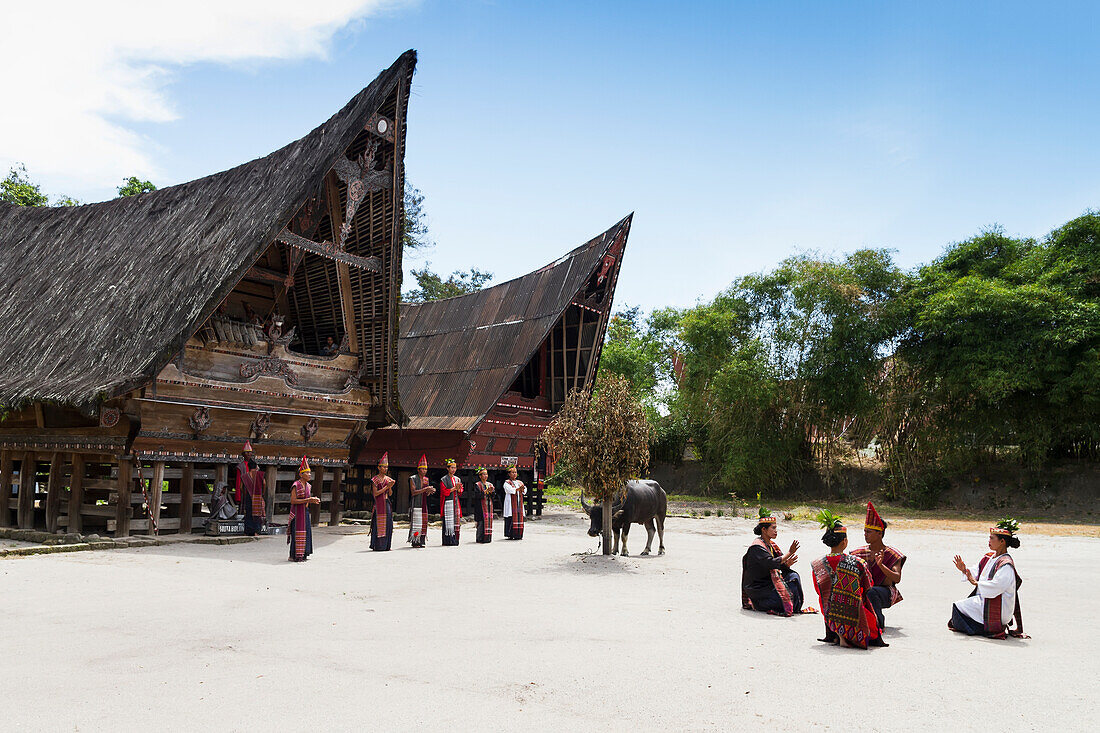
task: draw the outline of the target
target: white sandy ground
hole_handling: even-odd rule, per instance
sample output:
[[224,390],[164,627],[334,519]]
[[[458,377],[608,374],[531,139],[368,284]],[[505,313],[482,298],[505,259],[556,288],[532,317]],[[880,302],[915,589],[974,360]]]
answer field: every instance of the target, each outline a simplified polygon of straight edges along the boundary
[[[400,541],[390,553],[371,553],[361,527],[316,531],[314,556],[307,564],[288,564],[283,537],[229,546],[190,545],[0,559],[0,729],[36,731],[219,730],[629,730],[946,730],[957,731],[1088,730],[1099,720],[1100,645],[1093,619],[1100,596],[1100,539],[1023,535],[1023,548],[1014,552],[1021,575],[1025,627],[1034,639],[999,641],[962,637],[945,629],[951,603],[970,589],[950,561],[956,551],[975,561],[985,547],[986,535],[946,531],[890,531],[887,539],[908,554],[901,604],[887,613],[889,648],[858,652],[823,645],[821,616],[779,618],[740,610],[740,558],[752,536],[747,519],[668,519],[665,557],[607,558],[575,554],[593,550],[583,515],[558,513],[529,525],[523,542],[504,542],[501,521],[492,545],[475,545],[473,526],[464,526],[461,548],[441,548],[435,527],[427,549],[413,550]],[[814,527],[781,523],[779,542],[802,541],[799,568],[816,607],[808,561],[824,551]],[[645,529],[634,527],[630,551],[643,550]]]

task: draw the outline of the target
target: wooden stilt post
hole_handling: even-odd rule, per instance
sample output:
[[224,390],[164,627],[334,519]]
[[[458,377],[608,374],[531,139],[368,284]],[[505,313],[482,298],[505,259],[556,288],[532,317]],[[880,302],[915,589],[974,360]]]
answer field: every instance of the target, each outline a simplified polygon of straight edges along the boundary
[[[316,479],[313,485],[313,495],[319,498],[323,493],[323,486],[324,466],[318,466],[315,473]],[[315,527],[320,525],[321,506],[319,504],[315,505],[310,504],[306,508],[309,514],[311,525]]]
[[82,519],[85,463],[83,454],[75,453],[72,455],[70,485],[70,492],[68,508],[68,519],[67,532],[83,533]]
[[0,453],[0,527],[7,527],[11,526],[10,502],[12,495],[13,461],[12,451],[3,449]]
[[46,532],[56,533],[58,528],[61,499],[61,493],[63,489],[62,471],[66,456],[66,453],[54,452],[52,456],[47,486],[46,515]]
[[334,476],[332,486],[332,492],[330,508],[330,515],[329,526],[335,526],[339,525],[342,508],[341,503],[342,499],[343,467],[338,467],[334,469]]
[[149,512],[152,521],[149,528],[149,534],[154,534],[154,526],[159,527],[160,515],[163,490],[165,463],[164,461],[155,461],[153,467],[151,485],[148,492]]
[[118,465],[117,488],[116,523],[115,537],[128,537],[130,532],[130,525],[132,512],[131,497],[133,485],[132,478],[133,460],[120,456]]
[[23,454],[23,458],[21,463],[18,502],[18,528],[34,529],[34,509],[35,487],[36,457],[33,452],[28,451]]
[[180,486],[180,527],[179,532],[186,535],[191,533],[192,529],[194,502],[194,464],[189,462],[183,465]]
[[269,465],[265,467],[265,485],[264,492],[266,512],[266,520],[268,523],[272,522],[274,514],[275,495],[277,479],[277,466],[273,465]]

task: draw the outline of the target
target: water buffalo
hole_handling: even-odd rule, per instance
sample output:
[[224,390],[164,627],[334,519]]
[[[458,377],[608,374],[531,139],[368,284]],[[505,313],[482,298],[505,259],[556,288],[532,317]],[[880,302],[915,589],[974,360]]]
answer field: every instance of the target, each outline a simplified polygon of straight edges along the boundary
[[[667,495],[656,481],[648,480],[631,480],[626,483],[624,498],[620,502],[612,505],[612,529],[614,538],[612,554],[618,554],[620,532],[622,539],[622,555],[627,556],[627,540],[630,524],[635,523],[644,524],[648,535],[646,549],[640,554],[649,556],[655,528],[660,537],[658,554],[662,556],[665,552],[663,541],[664,524],[667,510]],[[603,526],[602,505],[589,505],[584,499],[582,489],[581,498],[582,507],[591,520],[588,535],[594,537],[601,534]]]

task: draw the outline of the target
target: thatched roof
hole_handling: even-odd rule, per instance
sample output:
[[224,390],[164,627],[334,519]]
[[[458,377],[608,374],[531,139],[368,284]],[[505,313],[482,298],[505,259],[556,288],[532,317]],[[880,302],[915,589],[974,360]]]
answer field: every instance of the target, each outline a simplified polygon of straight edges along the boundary
[[539,270],[501,284],[471,294],[420,304],[402,304],[400,317],[399,386],[404,411],[411,417],[406,429],[471,430],[484,417],[519,374],[621,234],[629,230],[631,214],[600,235]]
[[320,190],[324,176],[401,79],[410,79],[416,63],[416,52],[409,50],[334,116],[304,137],[267,156],[214,175],[147,194],[70,208],[29,208],[0,204],[0,323],[4,324],[0,347],[0,404],[12,405],[29,399],[80,404],[126,392],[151,380],[210,315],[308,198]]

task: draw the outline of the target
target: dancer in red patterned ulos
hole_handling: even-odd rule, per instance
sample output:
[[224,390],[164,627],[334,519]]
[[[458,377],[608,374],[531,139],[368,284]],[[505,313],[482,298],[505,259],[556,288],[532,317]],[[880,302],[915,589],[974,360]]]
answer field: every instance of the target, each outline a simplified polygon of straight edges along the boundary
[[902,569],[907,557],[896,549],[885,545],[883,539],[887,524],[878,513],[872,503],[868,501],[864,529],[864,537],[868,545],[853,550],[851,554],[865,561],[869,568],[874,585],[866,594],[876,614],[876,619],[880,629],[886,628],[882,609],[892,607],[901,601],[902,597],[897,587],[901,579]]
[[869,646],[888,646],[882,641],[875,614],[865,593],[874,585],[865,561],[844,552],[847,546],[847,531],[840,518],[824,509],[817,517],[825,531],[822,540],[831,550],[829,554],[812,562],[815,587],[818,593],[826,628],[824,642],[865,649]]

